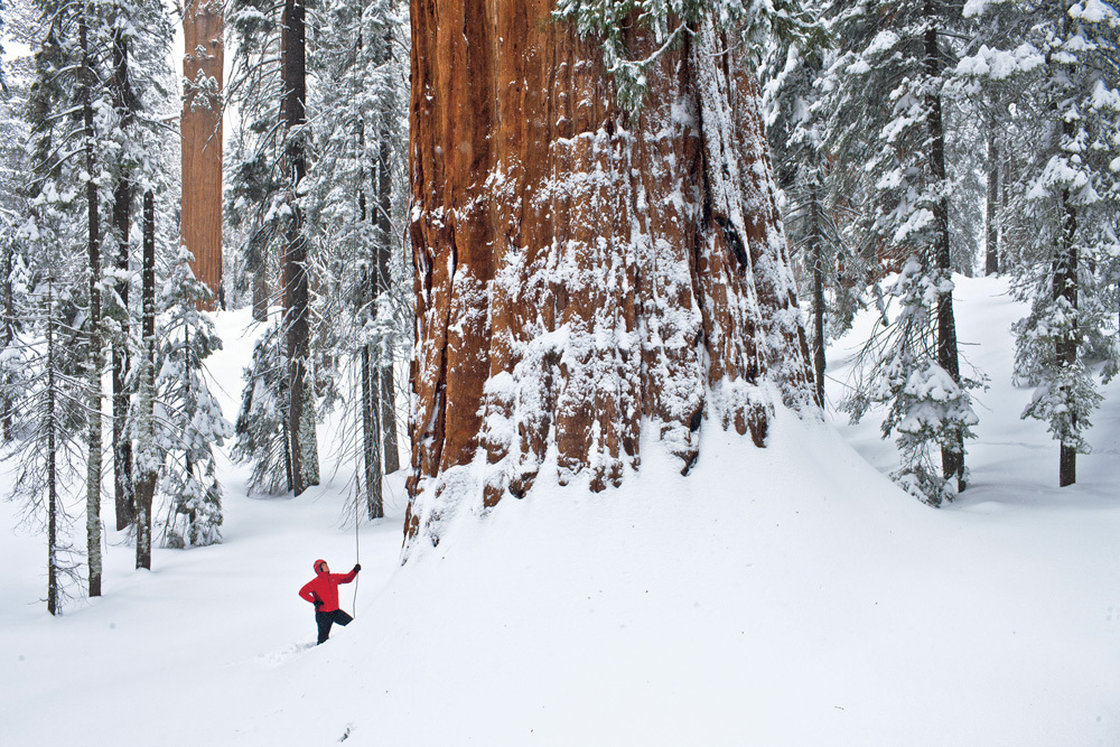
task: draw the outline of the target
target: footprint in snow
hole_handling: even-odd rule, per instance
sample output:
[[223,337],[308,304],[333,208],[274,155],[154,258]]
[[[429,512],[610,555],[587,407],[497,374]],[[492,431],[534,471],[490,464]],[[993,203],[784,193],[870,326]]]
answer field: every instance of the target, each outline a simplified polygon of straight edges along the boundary
[[278,666],[294,656],[315,646],[315,643],[295,643],[276,651],[264,654],[257,658],[264,663],[271,666]]

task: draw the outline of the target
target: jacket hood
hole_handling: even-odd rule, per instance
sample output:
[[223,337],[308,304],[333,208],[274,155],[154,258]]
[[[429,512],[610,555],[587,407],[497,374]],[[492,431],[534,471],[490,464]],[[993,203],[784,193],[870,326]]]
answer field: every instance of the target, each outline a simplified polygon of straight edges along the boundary
[[[322,573],[319,567],[323,564],[326,564],[326,561],[322,559],[316,559],[314,563],[313,567],[316,574],[318,575]],[[329,564],[328,567],[329,570]]]

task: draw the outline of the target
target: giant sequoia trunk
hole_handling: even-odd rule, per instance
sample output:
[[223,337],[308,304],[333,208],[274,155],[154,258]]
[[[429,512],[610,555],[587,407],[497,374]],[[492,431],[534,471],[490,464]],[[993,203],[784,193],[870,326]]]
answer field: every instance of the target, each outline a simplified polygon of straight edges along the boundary
[[195,255],[192,267],[196,277],[212,291],[211,309],[221,297],[222,271],[222,156],[221,88],[224,55],[222,3],[189,0],[185,5],[183,20],[185,49],[184,75],[193,85],[184,98],[181,126],[182,149],[181,156],[182,173],[181,224],[182,242]]
[[[411,376],[413,447],[406,538],[439,542],[441,520],[459,508],[491,506],[507,495],[523,496],[537,478],[565,484],[585,474],[593,491],[617,484],[638,464],[641,429],[651,429],[687,472],[699,457],[699,430],[704,422],[736,430],[763,446],[772,410],[769,391],[777,391],[793,407],[813,407],[813,378],[782,237],[758,103],[758,85],[740,55],[719,54],[735,43],[708,23],[683,36],[684,44],[664,54],[647,74],[651,87],[639,115],[620,110],[596,40],[578,40],[570,26],[550,19],[551,0],[413,0],[410,170],[413,207],[410,229],[414,260],[418,343]],[[655,49],[651,40],[637,36],[628,40],[639,59]]]

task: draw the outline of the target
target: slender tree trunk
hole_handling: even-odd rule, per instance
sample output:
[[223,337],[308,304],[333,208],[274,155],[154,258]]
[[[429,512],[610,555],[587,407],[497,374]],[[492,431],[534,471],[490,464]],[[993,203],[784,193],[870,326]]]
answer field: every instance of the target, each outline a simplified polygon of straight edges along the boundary
[[58,517],[57,475],[56,460],[56,435],[57,431],[56,410],[55,346],[53,292],[53,278],[49,278],[47,285],[47,326],[46,330],[47,360],[46,364],[47,384],[46,413],[47,449],[48,527],[48,586],[47,605],[48,611],[52,616],[58,613],[60,606],[60,590],[58,574],[58,539],[57,535]]
[[[120,321],[120,332],[112,347],[112,395],[113,413],[112,446],[114,457],[114,485],[116,528],[121,531],[135,520],[132,467],[132,443],[125,431],[130,401],[130,393],[125,386],[129,365],[129,282],[119,279],[116,288],[123,307]],[[129,239],[131,216],[132,186],[129,175],[126,171],[117,182],[114,192],[113,219],[118,241],[117,267],[123,274],[130,268]],[[114,31],[114,71],[111,83],[115,106],[121,115],[123,128],[128,128],[132,120],[128,65],[128,44],[121,30]]]
[[[12,280],[14,247],[10,241],[3,244],[3,263],[0,267],[0,289],[3,319],[3,332],[0,338],[0,348],[8,348],[15,340],[15,313]],[[12,440],[13,416],[13,404],[8,391],[10,373],[0,371],[0,443],[6,443]]]
[[367,344],[361,350],[362,379],[363,457],[367,513],[368,519],[375,519],[384,517],[383,506],[382,475],[380,455],[381,446],[379,412],[376,394],[376,368],[371,359],[371,346]]
[[[649,90],[640,114],[620,111],[598,41],[580,38],[569,24],[552,20],[552,0],[413,0],[410,129],[411,225],[418,337],[412,372],[412,466],[405,541],[439,542],[443,522],[462,505],[480,509],[510,496],[524,497],[537,479],[566,484],[583,474],[594,492],[621,483],[627,471],[639,467],[643,422],[689,472],[700,454],[700,430],[705,422],[751,435],[757,446],[765,444],[771,409],[768,391],[778,391],[790,406],[815,410],[813,374],[786,258],[761,116],[759,87],[743,55],[719,52],[737,47],[733,35],[706,18],[654,62],[647,74]],[[652,54],[658,44],[641,30],[634,30],[631,49],[638,59]]]
[[81,91],[87,177],[86,190],[88,230],[88,271],[89,317],[87,322],[89,379],[88,424],[89,454],[87,468],[87,537],[88,589],[90,598],[100,596],[102,576],[100,504],[102,457],[101,376],[103,366],[100,286],[101,272],[99,208],[97,186],[93,178],[96,173],[93,137],[93,96],[92,87],[94,79],[88,40],[87,9],[84,5],[79,18],[79,41],[82,54],[82,86]]
[[[948,373],[956,383],[960,384],[959,358],[951,289],[938,293],[937,304],[937,357],[939,366]],[[928,126],[931,147],[930,162],[932,176],[939,189],[944,189],[946,182],[944,130],[940,91],[933,91],[927,96]],[[943,193],[934,206],[934,220],[937,231],[937,242],[934,248],[934,263],[945,281],[951,280],[952,269],[950,249],[948,196]],[[946,479],[956,479],[958,490],[965,490],[963,434],[958,432],[950,436],[941,446],[943,473]],[[927,0],[924,13],[930,24],[925,33],[925,70],[931,80],[939,80],[942,70],[942,58],[938,45],[936,27],[937,15],[932,0]]]
[[[1074,242],[1077,222],[1076,207],[1071,204],[1068,190],[1063,188],[1062,195],[1063,221],[1061,246],[1054,261],[1053,300],[1064,300],[1074,315],[1078,307],[1078,275],[1079,253]],[[1076,365],[1078,353],[1079,331],[1075,322],[1073,328],[1055,341],[1055,349],[1058,365],[1064,369]],[[1060,445],[1059,486],[1064,487],[1076,483],[1076,470],[1077,450],[1063,438]],[[1076,421],[1071,425],[1076,428]]]
[[814,175],[814,182],[810,185],[809,248],[812,264],[813,310],[813,335],[812,346],[817,400],[823,408],[825,401],[825,380],[826,362],[825,339],[825,313],[823,244],[820,226],[821,220],[819,196],[819,186]]
[[256,269],[252,270],[252,318],[258,322],[266,322],[269,304],[269,296],[267,276],[267,260],[261,257],[261,266]]
[[313,392],[310,382],[309,286],[306,238],[303,231],[301,210],[298,203],[299,186],[306,172],[304,137],[306,89],[305,54],[305,7],[302,0],[285,0],[281,37],[281,69],[284,92],[282,117],[288,133],[285,157],[288,181],[290,216],[286,232],[283,262],[285,321],[289,374],[289,426],[291,438],[291,459],[294,494],[298,496],[308,487],[319,484],[319,475]]
[[[382,130],[379,135],[377,170],[378,209],[376,217],[377,233],[375,266],[374,299],[373,310],[377,311],[377,300],[383,293],[388,293],[391,285],[390,263],[394,242],[391,219],[393,204],[392,181],[392,143],[393,133],[387,116],[382,116]],[[387,474],[399,470],[399,457],[396,431],[396,417],[394,404],[392,347],[384,340],[377,350],[377,362],[378,366],[376,399],[379,403],[381,435],[379,439],[384,453],[384,469]],[[381,41],[381,63],[387,65],[391,62],[391,32],[386,30],[386,36]],[[394,107],[386,102],[385,109],[391,111]]]
[[[375,391],[376,379],[374,356],[374,344],[366,340],[360,351],[361,370],[359,383],[362,421],[362,450],[364,489],[367,517],[371,519],[383,518],[383,485],[381,465],[381,446],[378,401]],[[370,248],[369,256],[363,266],[360,285],[361,290],[358,301],[359,313],[375,317],[377,243],[378,237]],[[369,218],[364,160],[359,180],[358,204],[360,222],[365,223]],[[355,127],[359,153],[365,154],[367,120],[363,116]],[[357,48],[359,55],[364,47],[363,32],[359,30]],[[377,225],[376,214],[371,222]]]
[[985,271],[987,275],[995,275],[999,273],[999,224],[998,209],[1000,185],[999,181],[1000,171],[1002,167],[998,137],[994,123],[990,123],[987,141],[987,189],[986,212],[986,264]]
[[[362,347],[360,353],[361,367],[360,396],[362,407],[362,443],[366,512],[369,519],[383,518],[383,496],[380,452],[381,446],[378,402],[375,390],[376,379],[373,344],[367,341]],[[362,274],[360,305],[365,313],[373,314],[376,296],[374,261],[364,267]],[[364,223],[367,219],[367,195],[362,187],[359,191],[359,206],[360,220]],[[364,121],[358,128],[359,149],[364,145]],[[359,50],[362,40],[359,36]],[[376,247],[372,253],[376,255]]]
[[384,454],[384,470],[387,475],[400,469],[400,462],[395,405],[395,389],[393,368],[390,364],[382,366],[379,377],[381,388],[380,400],[381,404],[382,443]]
[[158,468],[158,450],[154,442],[155,356],[155,232],[154,197],[150,190],[143,195],[143,240],[141,285],[142,307],[142,355],[138,402],[140,431],[138,446],[140,454],[136,495],[137,520],[136,545],[136,568],[151,569],[151,555],[152,508]]

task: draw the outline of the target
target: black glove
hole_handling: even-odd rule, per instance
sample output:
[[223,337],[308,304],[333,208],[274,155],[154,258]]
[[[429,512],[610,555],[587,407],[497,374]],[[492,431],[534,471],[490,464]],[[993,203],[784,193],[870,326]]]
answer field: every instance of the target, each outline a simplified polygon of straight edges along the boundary
[[353,569],[353,572],[358,572],[362,569],[360,563],[356,563]]
[[324,604],[321,600],[316,600],[313,604],[317,612]]

